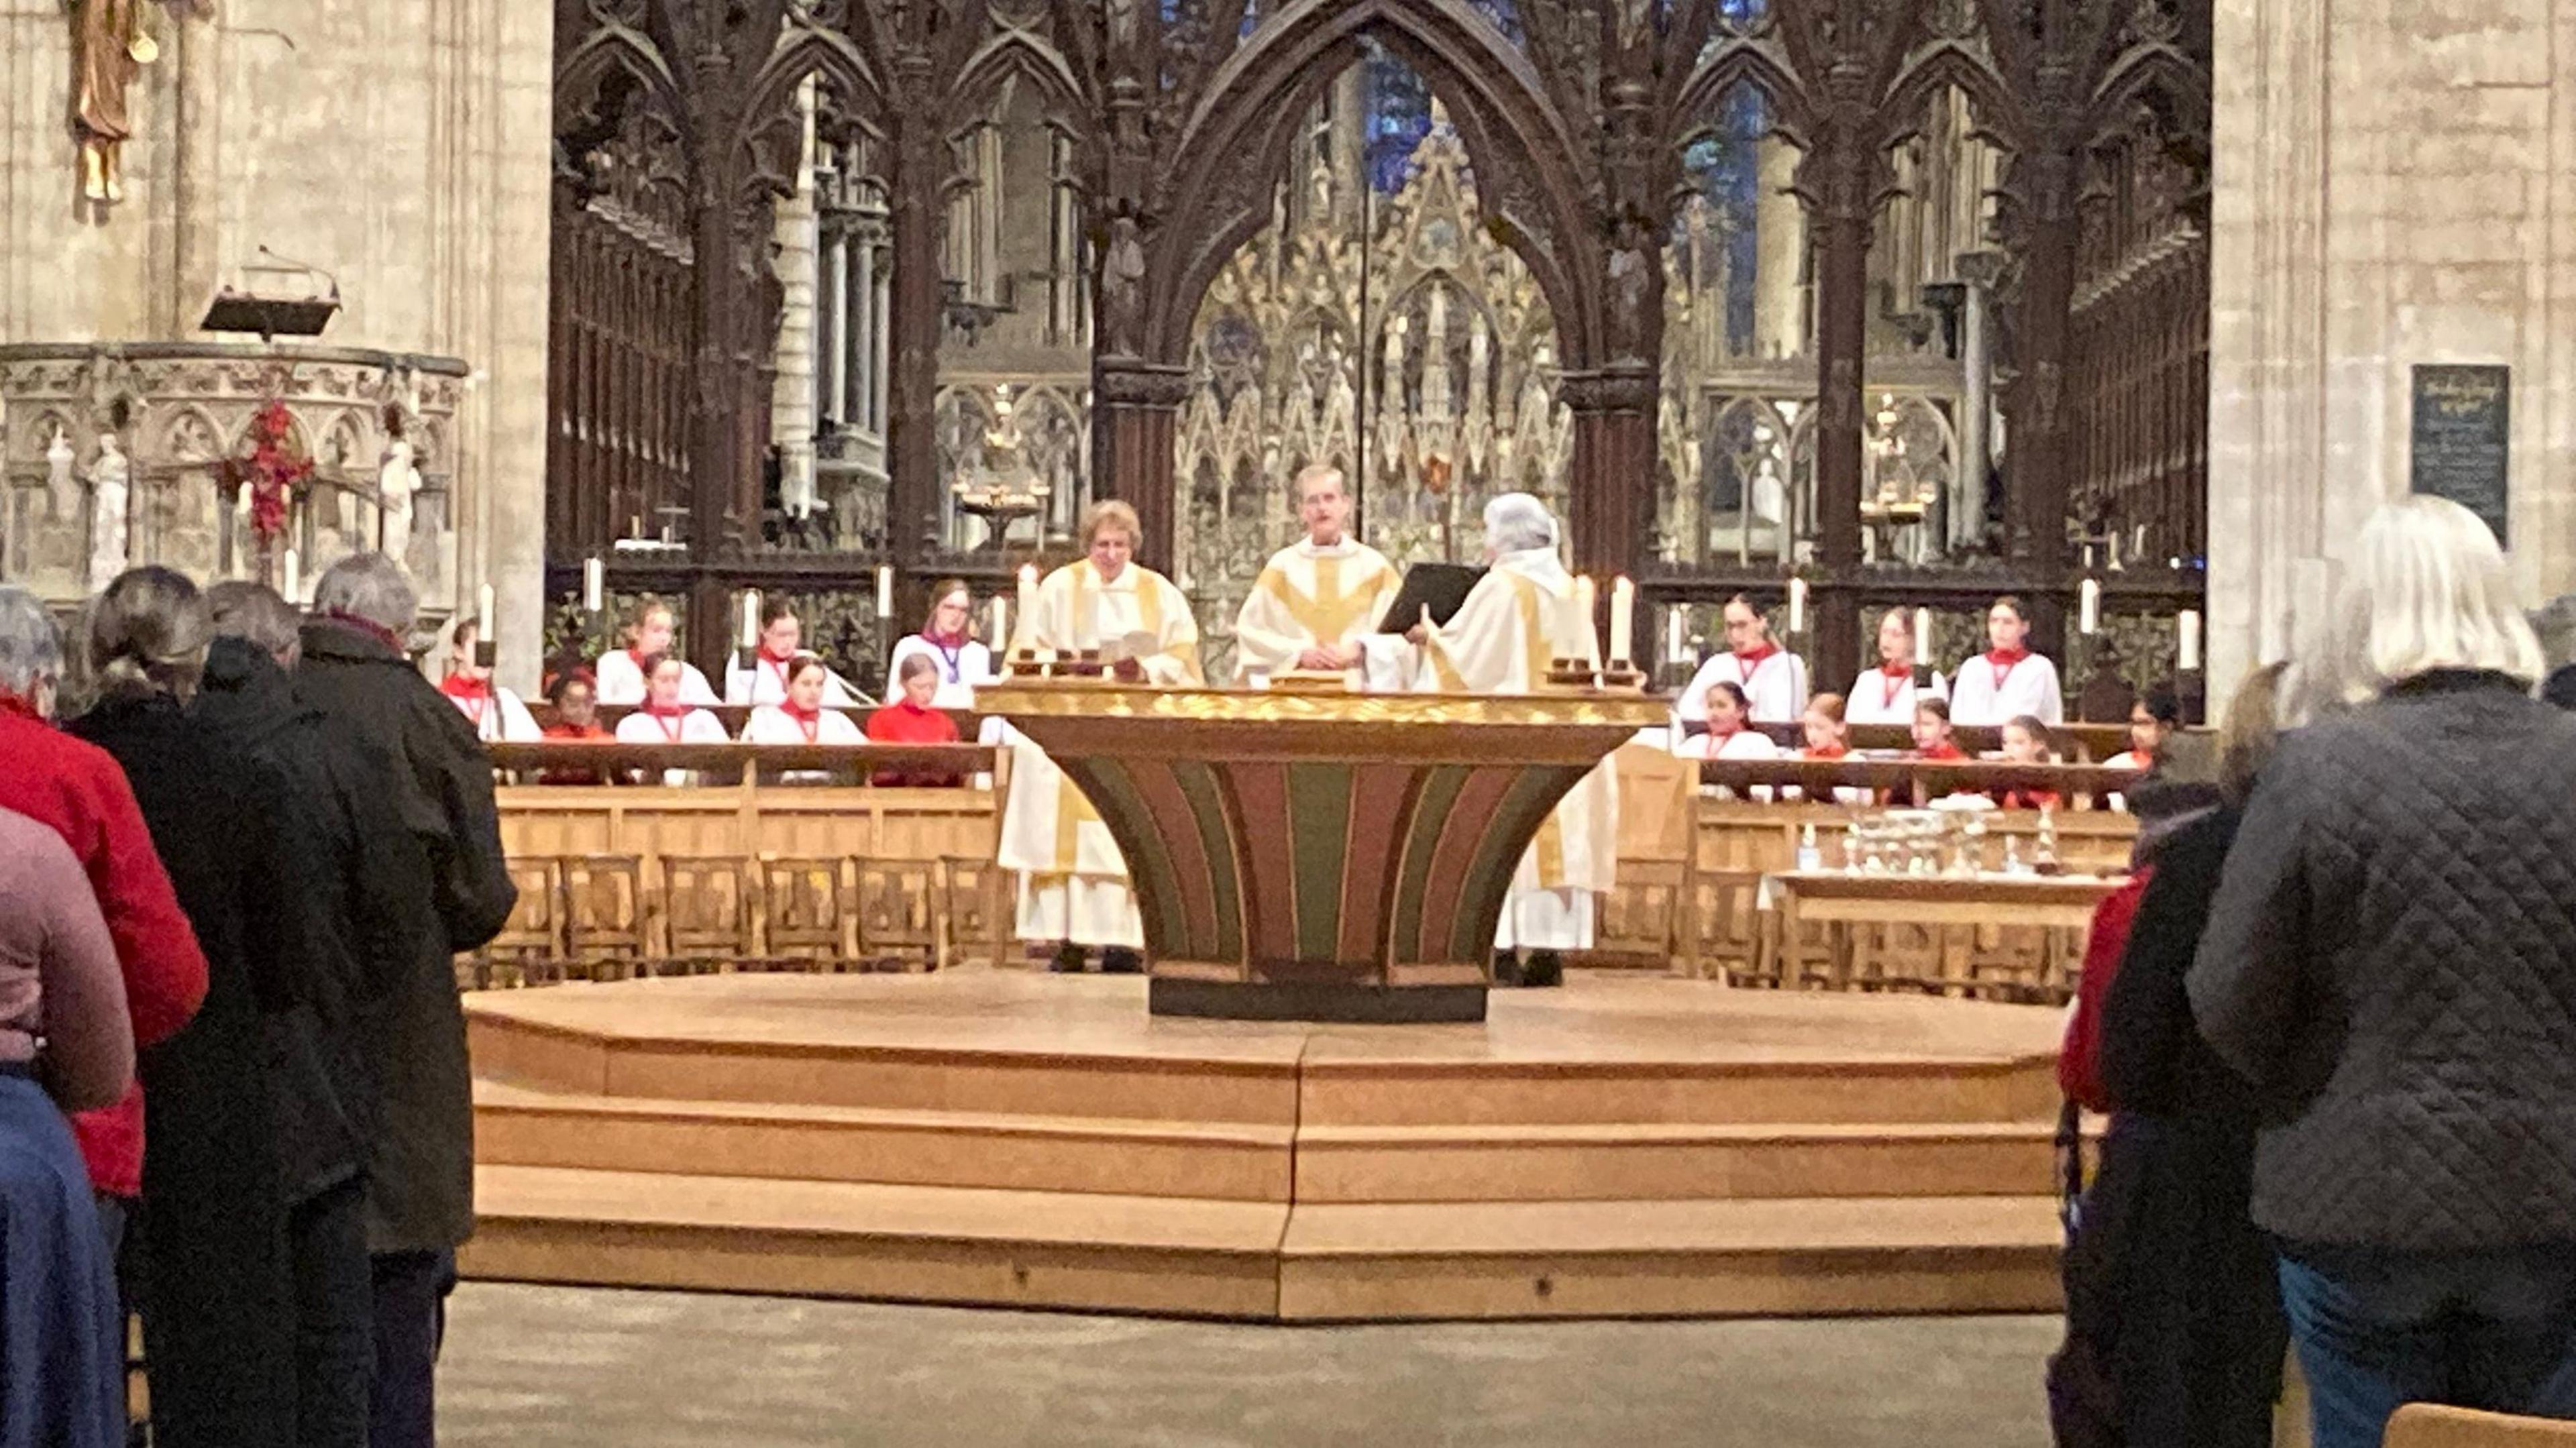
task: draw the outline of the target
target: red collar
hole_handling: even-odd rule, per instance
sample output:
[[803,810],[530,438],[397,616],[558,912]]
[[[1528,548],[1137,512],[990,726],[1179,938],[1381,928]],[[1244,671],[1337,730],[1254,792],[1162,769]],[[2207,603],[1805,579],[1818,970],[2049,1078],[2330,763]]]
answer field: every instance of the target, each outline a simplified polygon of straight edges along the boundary
[[642,711],[658,718],[671,718],[682,717],[693,711],[693,707],[684,701],[667,706],[657,705],[648,699],[641,707]]
[[2030,651],[2026,648],[2011,650],[1990,650],[1985,656],[1988,662],[2002,670],[2009,670],[2031,657]]
[[321,617],[381,642],[399,655],[408,657],[409,651],[405,640],[394,631],[368,619],[341,610],[327,610]]
[[474,700],[489,700],[492,696],[492,687],[489,680],[473,679],[461,674],[451,673],[440,684],[441,691],[452,698]]
[[1946,761],[1964,759],[1965,755],[1954,740],[1944,740],[1929,748],[1918,751],[1921,759]]
[[764,647],[759,650],[758,655],[760,659],[776,667],[783,668],[792,662],[796,656],[793,652],[786,655],[777,655],[771,653]]
[[916,705],[908,696],[897,700],[895,707],[917,717],[926,717],[938,711],[937,705],[925,706]]
[[1836,744],[1806,751],[1807,757],[1818,759],[1836,759],[1846,757],[1849,751],[1847,745]]
[[793,704],[792,700],[782,699],[779,707],[790,717],[810,727],[818,721],[822,711],[819,705],[810,710],[802,709]]
[[1903,663],[1883,663],[1878,671],[1890,679],[1910,679],[1914,671],[1914,665]]
[[41,724],[45,722],[32,702],[13,693],[0,692],[0,715],[14,715]]
[[934,647],[951,652],[960,651],[971,635],[963,630],[952,636],[942,636],[925,629],[920,636]]
[[1757,667],[1771,657],[1782,651],[1776,641],[1766,643],[1755,649],[1747,651],[1743,650],[1735,651],[1734,656],[1741,666],[1748,668]]

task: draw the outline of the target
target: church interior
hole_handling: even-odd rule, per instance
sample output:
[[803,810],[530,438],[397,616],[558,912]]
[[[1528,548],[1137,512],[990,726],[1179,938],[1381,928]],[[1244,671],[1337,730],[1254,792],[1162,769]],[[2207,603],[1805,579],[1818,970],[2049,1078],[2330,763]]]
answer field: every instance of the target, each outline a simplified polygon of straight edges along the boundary
[[[2558,1444],[2575,1440],[2576,1290],[2563,1301],[2558,1396],[2406,1392],[2358,1429],[2290,1278],[2255,1241],[2265,1336],[2201,1298],[2266,1211],[2275,1111],[2205,1255],[2166,1237],[2167,1278],[2119,1263],[2123,1166],[2171,1116],[2116,1098],[2097,1068],[2192,828],[2266,818],[2253,764],[2376,708],[2342,676],[2392,558],[2456,519],[2515,640],[2522,695],[2576,656],[2576,97],[2558,0],[797,0],[8,0],[0,5],[0,757],[0,806],[63,834],[116,944],[129,1089],[77,1110],[49,1064],[84,993],[0,954],[1,1087],[53,1088],[110,1244],[62,1275],[114,1290],[113,1393],[116,1443],[1764,1444]],[[158,1026],[123,897],[173,891],[197,998]],[[2167,1050],[2225,1054],[2210,935],[2186,918]],[[258,1292],[305,1337],[284,1382],[225,1393]],[[142,848],[96,856],[43,800],[129,797]],[[274,1229],[236,1260],[184,1233],[249,1200]],[[2576,1008],[2574,929],[2530,974],[2525,989]],[[121,1110],[137,1142],[103,1158],[93,1117]]]

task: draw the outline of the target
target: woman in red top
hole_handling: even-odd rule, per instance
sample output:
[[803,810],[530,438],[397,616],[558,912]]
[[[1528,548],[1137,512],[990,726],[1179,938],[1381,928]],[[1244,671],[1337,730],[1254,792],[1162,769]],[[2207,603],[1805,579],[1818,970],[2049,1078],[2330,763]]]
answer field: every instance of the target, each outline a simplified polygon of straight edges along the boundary
[[[901,698],[874,711],[867,720],[866,735],[872,742],[910,744],[946,744],[960,741],[954,719],[932,704],[940,683],[940,670],[930,655],[907,654],[897,668]],[[965,783],[962,776],[948,770],[878,770],[873,781],[880,786],[923,787],[954,787]]]
[[[2008,764],[2045,765],[2056,762],[2051,748],[2049,728],[2035,716],[2023,715],[2010,720],[2002,729],[2003,755]],[[1997,802],[2002,808],[2036,810],[2059,808],[2062,801],[2056,791],[2013,789],[2004,791]]]

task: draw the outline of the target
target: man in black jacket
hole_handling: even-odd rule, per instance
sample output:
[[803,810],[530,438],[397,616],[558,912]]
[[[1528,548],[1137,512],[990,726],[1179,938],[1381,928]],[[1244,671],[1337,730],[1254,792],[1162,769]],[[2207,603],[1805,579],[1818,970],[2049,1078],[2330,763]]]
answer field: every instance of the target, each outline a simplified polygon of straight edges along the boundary
[[260,585],[230,581],[208,590],[216,637],[210,648],[196,711],[218,747],[257,760],[284,789],[277,808],[291,812],[317,871],[300,885],[312,909],[302,998],[268,1015],[269,1058],[277,1065],[275,1109],[297,1328],[298,1434],[304,1448],[368,1441],[367,1389],[374,1358],[365,1175],[371,1143],[380,1126],[375,1033],[419,937],[436,930],[426,858],[375,783],[390,773],[390,761],[295,697],[289,673],[298,650],[298,614],[276,594]]
[[387,759],[382,788],[405,834],[425,858],[431,920],[422,923],[376,1030],[382,1116],[370,1156],[368,1198],[377,1363],[371,1409],[374,1448],[430,1448],[434,1441],[434,1363],[446,1292],[454,1279],[454,1252],[474,1227],[471,1077],[452,959],[497,935],[517,900],[501,847],[490,765],[470,726],[415,668],[402,643],[416,614],[418,596],[398,565],[377,553],[343,559],[320,579],[295,678],[297,696]]

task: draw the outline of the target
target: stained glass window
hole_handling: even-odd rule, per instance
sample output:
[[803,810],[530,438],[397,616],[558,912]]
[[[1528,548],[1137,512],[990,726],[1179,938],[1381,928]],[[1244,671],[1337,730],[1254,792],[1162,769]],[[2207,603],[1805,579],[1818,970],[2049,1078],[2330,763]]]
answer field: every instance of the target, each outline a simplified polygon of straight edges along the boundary
[[1725,332],[1731,353],[1750,350],[1754,339],[1759,243],[1756,215],[1760,188],[1759,141],[1773,129],[1768,103],[1760,91],[1746,85],[1727,94],[1714,127],[1685,150],[1684,172],[1692,191],[1705,201],[1711,240],[1723,253]]
[[1365,164],[1371,184],[1381,195],[1394,195],[1410,176],[1413,154],[1432,126],[1432,96],[1428,83],[1408,65],[1372,42],[1365,46],[1363,113]]
[[1515,47],[1526,46],[1526,37],[1517,9],[1517,0],[1471,0],[1472,7],[1494,24]]

